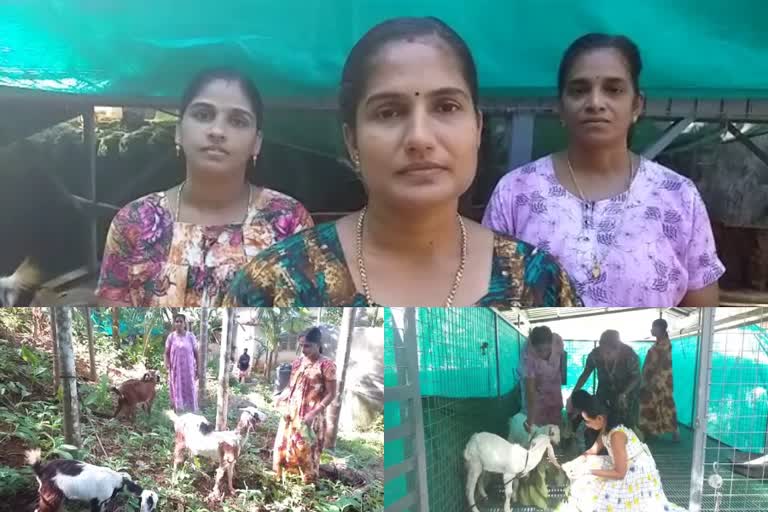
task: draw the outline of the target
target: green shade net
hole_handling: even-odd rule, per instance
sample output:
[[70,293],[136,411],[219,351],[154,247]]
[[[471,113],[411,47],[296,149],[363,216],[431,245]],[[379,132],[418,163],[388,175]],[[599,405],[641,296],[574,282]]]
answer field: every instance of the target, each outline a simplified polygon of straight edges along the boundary
[[[432,510],[458,510],[464,503],[462,450],[472,433],[486,430],[506,437],[507,420],[520,409],[520,389],[516,370],[525,337],[491,310],[482,308],[418,308],[417,323],[419,366],[430,504]],[[751,453],[766,453],[766,430],[768,423],[768,331],[752,324],[715,333],[713,344],[708,416],[708,438],[720,445]],[[696,397],[696,379],[699,344],[698,336],[691,335],[672,339],[674,394],[680,424],[692,428]],[[589,353],[597,344],[593,341],[565,340],[565,346],[568,353],[567,384],[562,388],[564,396],[568,396],[581,373]],[[401,383],[396,363],[392,322],[388,320],[385,324],[385,387]],[[391,467],[403,461],[414,449],[411,438],[385,443],[385,467]],[[413,475],[385,482],[385,504],[392,504],[406,495]],[[385,408],[385,430],[401,424],[401,403],[386,403]],[[641,367],[652,344],[647,341],[627,342],[639,356]],[[593,390],[593,376],[584,387]]]
[[[192,74],[209,67],[232,66],[246,71],[255,81],[266,99],[265,136],[269,143],[334,159],[344,154],[335,108],[341,69],[352,46],[373,25],[391,17],[433,15],[445,20],[467,41],[477,62],[482,98],[505,104],[530,96],[545,97],[555,95],[557,67],[564,49],[577,37],[591,31],[623,33],[636,40],[645,62],[640,84],[649,98],[768,98],[768,34],[756,20],[768,20],[768,2],[707,0],[667,2],[656,0],[627,4],[610,0],[575,2],[570,0],[480,1],[471,3],[440,0],[309,0],[276,2],[247,0],[203,1],[137,0],[130,2],[100,2],[93,0],[37,0],[4,2],[0,6],[0,98],[34,97],[43,93],[59,93],[99,104],[160,104],[175,106]],[[563,147],[563,135],[554,123],[537,121],[533,156],[540,156]],[[18,120],[34,117],[30,114],[13,114],[13,120],[0,121],[0,144],[13,140],[12,133],[20,131]],[[632,147],[643,148],[658,136],[658,130],[641,127]],[[47,113],[49,125],[61,120],[61,112]],[[42,127],[46,123],[37,122],[22,133]],[[30,109],[40,114],[43,110],[32,102]]]
[[712,97],[768,97],[768,35],[759,21],[768,19],[768,4],[759,0],[728,2],[709,0],[667,2],[654,0],[629,4],[607,0],[576,2],[565,0],[496,1],[483,0],[473,3],[439,0],[406,1],[402,0],[269,1],[227,0],[214,3],[206,1],[135,0],[131,2],[41,0],[32,2],[4,2],[0,10],[0,85],[38,90],[116,97],[177,97],[191,74],[200,68],[232,64],[251,71],[268,99],[292,98],[310,103],[333,98],[343,62],[353,43],[370,27],[387,18],[404,15],[436,15],[464,36],[477,59],[482,86],[487,95],[504,97],[552,94],[559,57],[574,38],[591,31],[623,33],[637,41],[646,64],[642,84],[651,96]]

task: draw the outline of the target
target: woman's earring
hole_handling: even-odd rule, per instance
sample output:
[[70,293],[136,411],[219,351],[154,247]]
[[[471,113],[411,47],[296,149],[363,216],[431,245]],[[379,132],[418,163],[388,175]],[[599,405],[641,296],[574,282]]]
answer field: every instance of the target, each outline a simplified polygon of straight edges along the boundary
[[257,159],[258,157],[257,155],[253,155],[252,159],[254,167],[256,166]]
[[180,145],[176,144],[175,149],[176,147],[176,153],[177,157],[180,157],[180,154],[181,150]]
[[360,164],[359,158],[359,154],[357,153],[353,153],[352,158],[355,168],[359,170]]

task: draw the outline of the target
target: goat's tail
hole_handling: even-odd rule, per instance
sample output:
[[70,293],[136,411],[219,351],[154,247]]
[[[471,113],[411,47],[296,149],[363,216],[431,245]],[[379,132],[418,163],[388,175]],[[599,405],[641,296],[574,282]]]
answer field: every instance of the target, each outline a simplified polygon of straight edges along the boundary
[[463,457],[466,465],[473,456],[476,450],[476,442],[477,444],[474,433],[470,439],[465,447],[463,454]]
[[40,476],[42,472],[41,450],[39,449],[26,450],[26,459],[27,463],[31,466],[36,475]]

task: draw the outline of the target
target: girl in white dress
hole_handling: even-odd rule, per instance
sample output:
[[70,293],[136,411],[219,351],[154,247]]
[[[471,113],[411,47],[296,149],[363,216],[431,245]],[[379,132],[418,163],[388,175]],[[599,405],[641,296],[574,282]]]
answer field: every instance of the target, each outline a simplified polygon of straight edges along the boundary
[[[569,497],[557,510],[561,512],[622,512],[626,511],[641,512],[684,512],[684,509],[668,501],[662,487],[659,473],[652,455],[647,445],[641,442],[632,430],[624,426],[599,399],[593,396],[589,400],[587,408],[581,412],[588,428],[598,431],[600,434],[592,447],[579,457],[562,466],[571,481]],[[604,446],[609,456],[597,456]]]

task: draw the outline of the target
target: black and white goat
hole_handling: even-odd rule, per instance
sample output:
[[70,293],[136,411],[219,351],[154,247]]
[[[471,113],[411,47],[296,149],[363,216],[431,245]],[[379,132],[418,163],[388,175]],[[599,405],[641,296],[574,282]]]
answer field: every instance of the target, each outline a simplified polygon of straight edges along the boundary
[[39,449],[26,451],[28,465],[31,465],[39,484],[39,496],[37,512],[58,512],[65,500],[73,500],[89,502],[91,512],[101,512],[105,504],[117,496],[121,491],[125,490],[141,498],[140,512],[153,512],[156,508],[158,496],[155,492],[144,489],[133,481],[127,473],[115,471],[111,469],[73,460],[57,459],[44,464],[40,461],[41,453]]
[[472,435],[464,450],[464,458],[467,471],[466,496],[472,512],[480,512],[474,501],[475,490],[477,486],[482,499],[486,499],[487,495],[482,477],[484,472],[502,473],[504,481],[505,495],[504,512],[510,512],[510,501],[517,498],[518,479],[530,473],[541,461],[545,453],[553,465],[560,467],[555,457],[554,451],[551,440],[548,435],[537,435],[531,440],[529,450],[517,444],[510,443],[498,435],[486,432],[480,432]]
[[165,413],[174,424],[175,432],[175,440],[173,470],[173,481],[175,481],[177,468],[179,464],[184,462],[185,452],[189,451],[192,456],[199,456],[218,461],[219,467],[216,472],[214,488],[211,496],[218,497],[220,483],[226,473],[229,493],[234,494],[233,479],[234,467],[242,449],[245,445],[250,431],[266,419],[266,414],[253,407],[244,407],[235,430],[221,431],[214,431],[214,428],[205,417],[191,413],[179,415],[169,409]]

